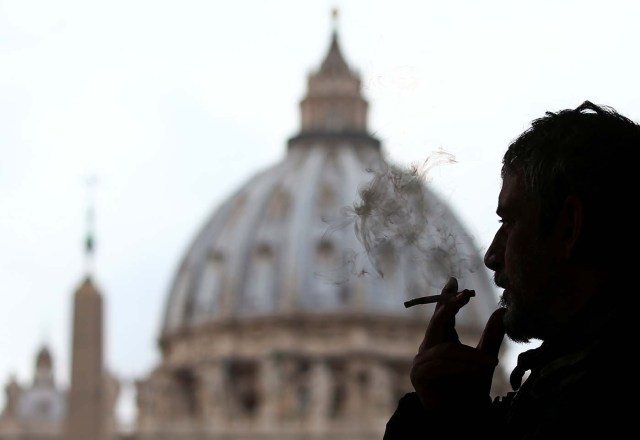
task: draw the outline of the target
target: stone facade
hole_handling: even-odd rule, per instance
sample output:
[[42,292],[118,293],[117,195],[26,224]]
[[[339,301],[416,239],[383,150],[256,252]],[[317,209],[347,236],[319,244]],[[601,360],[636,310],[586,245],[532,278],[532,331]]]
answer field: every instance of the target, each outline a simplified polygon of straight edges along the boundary
[[261,318],[238,323],[212,324],[188,334],[174,336],[171,341],[166,341],[162,364],[147,378],[138,382],[138,421],[136,439],[163,439],[230,438],[241,439],[270,438],[365,439],[378,438],[399,397],[410,389],[407,375],[424,323],[390,318],[375,319],[351,317],[330,317],[299,316],[289,319]]

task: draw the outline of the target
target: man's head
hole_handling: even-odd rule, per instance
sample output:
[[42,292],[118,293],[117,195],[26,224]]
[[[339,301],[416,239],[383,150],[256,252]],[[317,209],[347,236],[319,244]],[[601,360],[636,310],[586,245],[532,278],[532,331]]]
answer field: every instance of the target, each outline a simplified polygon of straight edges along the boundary
[[502,301],[508,309],[505,319],[509,336],[515,340],[526,341],[532,338],[544,339],[576,313],[596,291],[583,287],[594,285],[593,280],[605,278],[623,267],[631,267],[621,254],[637,241],[630,212],[635,192],[635,165],[631,160],[636,150],[640,150],[640,126],[610,108],[597,106],[587,101],[575,109],[551,113],[533,121],[532,126],[511,143],[504,156],[502,172],[503,186],[499,199],[498,213],[503,222],[485,256],[485,265],[495,271],[496,285],[505,288]]

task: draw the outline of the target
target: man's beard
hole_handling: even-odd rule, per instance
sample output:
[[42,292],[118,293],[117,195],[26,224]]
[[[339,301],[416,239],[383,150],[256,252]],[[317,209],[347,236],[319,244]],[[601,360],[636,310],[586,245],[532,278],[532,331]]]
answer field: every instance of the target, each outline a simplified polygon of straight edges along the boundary
[[533,339],[544,340],[554,326],[550,312],[554,302],[558,300],[562,294],[555,271],[549,266],[545,280],[536,279],[536,284],[515,282],[515,284],[507,283],[509,292],[508,301],[504,297],[504,293],[500,300],[500,306],[505,307],[507,311],[504,317],[504,322],[507,336],[516,343],[528,343]]
[[530,312],[526,306],[521,306],[512,302],[507,303],[502,296],[500,299],[500,306],[504,307],[508,310],[503,318],[506,330],[506,335],[513,341],[517,343],[527,343],[536,338],[537,333],[536,328],[538,327],[537,320],[534,315]]

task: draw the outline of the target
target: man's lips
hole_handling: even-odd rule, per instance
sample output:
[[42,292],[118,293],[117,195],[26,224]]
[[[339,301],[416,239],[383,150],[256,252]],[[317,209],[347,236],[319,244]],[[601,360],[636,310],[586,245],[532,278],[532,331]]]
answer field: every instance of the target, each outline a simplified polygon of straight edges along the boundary
[[494,276],[494,282],[497,287],[503,289],[508,289],[507,284],[508,286],[507,280],[504,276],[496,274]]

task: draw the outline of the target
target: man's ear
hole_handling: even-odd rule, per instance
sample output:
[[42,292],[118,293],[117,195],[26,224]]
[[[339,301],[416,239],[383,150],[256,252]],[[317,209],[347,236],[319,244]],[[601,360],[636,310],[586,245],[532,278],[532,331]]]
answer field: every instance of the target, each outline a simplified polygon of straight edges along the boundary
[[558,225],[560,234],[561,246],[562,253],[566,258],[570,258],[575,255],[576,250],[582,237],[584,228],[584,206],[581,199],[574,195],[571,195],[566,198],[561,211]]

